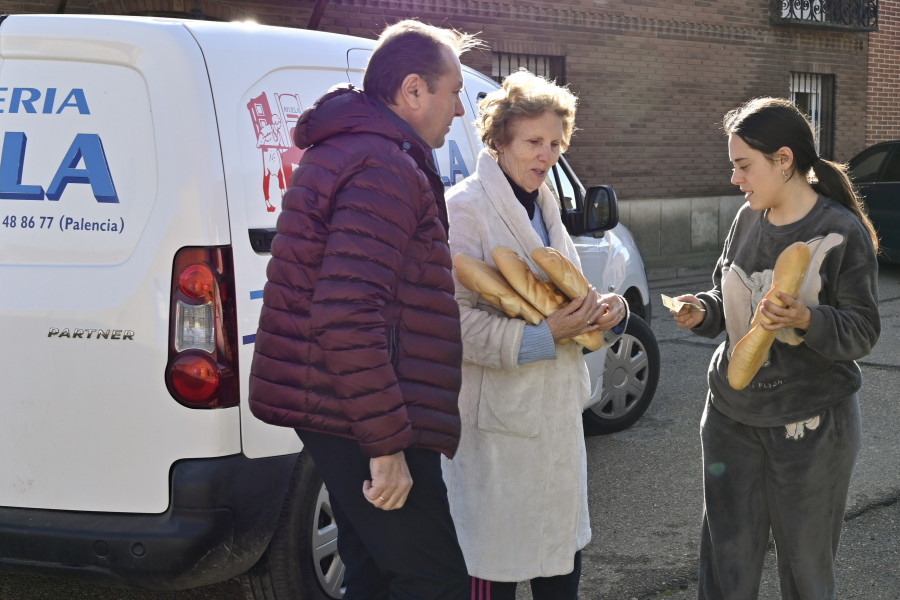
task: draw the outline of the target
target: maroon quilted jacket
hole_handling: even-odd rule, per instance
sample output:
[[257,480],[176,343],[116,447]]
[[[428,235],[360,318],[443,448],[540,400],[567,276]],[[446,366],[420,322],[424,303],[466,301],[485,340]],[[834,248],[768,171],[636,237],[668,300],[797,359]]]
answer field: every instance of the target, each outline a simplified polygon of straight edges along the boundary
[[254,415],[267,423],[328,433],[355,439],[369,457],[388,455],[410,447],[430,448],[453,456],[461,433],[457,401],[460,384],[461,350],[459,311],[454,296],[443,184],[433,165],[431,150],[402,119],[358,90],[344,87],[328,93],[300,117],[295,133],[295,143],[306,150],[285,194],[273,244],[250,377],[250,407]]

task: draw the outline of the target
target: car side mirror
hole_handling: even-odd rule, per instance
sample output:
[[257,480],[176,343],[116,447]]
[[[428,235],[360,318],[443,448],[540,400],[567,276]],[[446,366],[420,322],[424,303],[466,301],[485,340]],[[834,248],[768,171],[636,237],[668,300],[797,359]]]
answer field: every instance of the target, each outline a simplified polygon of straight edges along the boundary
[[583,234],[594,237],[602,237],[604,232],[616,226],[619,221],[616,195],[612,187],[607,185],[596,185],[587,189],[584,202],[583,225]]

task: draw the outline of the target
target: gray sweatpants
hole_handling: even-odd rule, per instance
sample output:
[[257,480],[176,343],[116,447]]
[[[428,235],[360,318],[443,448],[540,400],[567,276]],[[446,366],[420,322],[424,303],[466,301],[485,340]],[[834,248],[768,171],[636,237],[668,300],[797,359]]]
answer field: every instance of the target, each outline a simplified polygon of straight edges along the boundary
[[851,474],[858,452],[861,434],[861,421],[858,399],[855,395],[825,410],[817,429],[809,430],[799,439],[789,439],[784,426],[768,428],[748,426],[729,419],[707,402],[701,426],[704,473],[704,511],[700,552],[699,583],[699,600],[756,600],[758,596],[762,569],[771,529],[775,541],[782,596],[783,600],[833,600],[836,596],[833,567],[844,516]]

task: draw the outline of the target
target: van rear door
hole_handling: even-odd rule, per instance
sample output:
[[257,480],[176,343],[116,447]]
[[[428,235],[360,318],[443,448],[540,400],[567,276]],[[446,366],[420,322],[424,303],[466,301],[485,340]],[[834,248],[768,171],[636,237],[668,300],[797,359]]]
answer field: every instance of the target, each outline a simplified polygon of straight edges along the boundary
[[0,118],[4,124],[0,165],[0,379],[4,386],[0,418],[0,506],[89,511],[160,513],[169,505],[169,472],[173,463],[181,458],[219,456],[239,452],[239,409],[194,410],[175,402],[165,386],[173,257],[181,247],[223,245],[230,243],[224,181],[215,117],[204,60],[198,46],[182,25],[170,21],[99,17],[9,15],[0,25]]

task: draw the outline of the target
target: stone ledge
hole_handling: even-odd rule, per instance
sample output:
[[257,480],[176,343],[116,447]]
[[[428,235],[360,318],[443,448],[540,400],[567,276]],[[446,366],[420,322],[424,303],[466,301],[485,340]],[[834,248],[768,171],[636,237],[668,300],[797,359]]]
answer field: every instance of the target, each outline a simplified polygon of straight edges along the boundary
[[649,288],[667,288],[706,282],[711,282],[712,272],[719,256],[718,252],[679,254],[644,258]]

